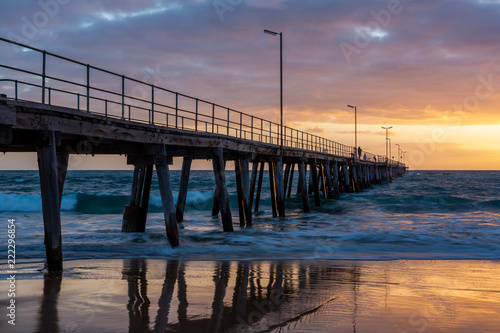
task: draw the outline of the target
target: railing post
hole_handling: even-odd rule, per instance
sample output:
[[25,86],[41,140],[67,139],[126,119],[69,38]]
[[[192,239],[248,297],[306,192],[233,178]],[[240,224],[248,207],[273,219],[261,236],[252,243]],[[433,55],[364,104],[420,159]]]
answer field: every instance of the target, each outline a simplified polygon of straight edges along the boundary
[[51,87],[48,87],[48,105],[51,105]]
[[199,101],[197,97],[196,102],[196,106],[195,121],[195,130],[197,133],[198,129],[198,103]]
[[263,120],[261,117],[261,136],[260,141],[263,142]]
[[215,113],[215,105],[213,102],[212,107],[212,133],[214,133],[214,129]]
[[242,137],[242,121],[243,121],[242,117],[242,113],[240,111],[240,140]]
[[108,111],[108,100],[105,100],[105,116],[106,118],[108,114],[107,109]]
[[152,112],[151,119],[151,124],[154,125],[154,106],[155,102],[154,101],[154,85],[152,85],[151,98],[151,114]]
[[129,103],[128,108],[128,118],[130,122],[131,119],[131,106]]
[[45,104],[45,95],[46,77],[46,52],[44,49],[43,53],[43,57],[42,72],[42,104]]
[[254,120],[254,116],[251,116],[251,139],[253,142],[253,134]]
[[230,110],[228,107],[227,112],[227,136],[229,136],[230,128]]
[[178,95],[179,95],[177,91],[176,94],[176,100],[175,117],[175,127],[177,130],[178,126]]
[[91,65],[87,64],[87,88],[87,112],[91,111],[90,110],[89,101],[90,103],[90,66]]
[[15,80],[15,99],[17,102],[18,98],[18,82],[19,81]]
[[125,119],[125,77],[126,76],[122,75],[122,119]]
[[80,95],[78,92],[77,97],[77,109],[80,110]]

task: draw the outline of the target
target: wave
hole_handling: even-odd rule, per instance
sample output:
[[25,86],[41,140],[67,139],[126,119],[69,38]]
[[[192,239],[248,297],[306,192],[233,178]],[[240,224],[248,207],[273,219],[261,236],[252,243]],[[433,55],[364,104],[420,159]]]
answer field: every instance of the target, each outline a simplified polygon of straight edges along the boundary
[[[102,193],[95,194],[76,193],[63,195],[61,206],[61,211],[74,212],[85,214],[123,214],[124,206],[128,205],[130,199],[129,195],[121,195]],[[0,193],[0,211],[7,212],[42,212],[42,205],[41,196],[38,194],[10,194]],[[210,209],[213,201],[213,192],[192,191],[188,193],[186,204],[186,210],[205,210]],[[149,208],[149,212],[162,212],[162,203],[160,195],[151,195],[150,199]],[[174,196],[174,202],[177,202],[177,193]]]

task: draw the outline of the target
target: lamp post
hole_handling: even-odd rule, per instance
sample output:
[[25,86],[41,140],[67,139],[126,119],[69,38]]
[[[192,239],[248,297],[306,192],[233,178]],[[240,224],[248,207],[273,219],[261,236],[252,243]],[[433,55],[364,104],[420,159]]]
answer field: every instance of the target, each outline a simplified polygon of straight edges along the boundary
[[356,150],[358,149],[357,140],[357,106],[347,105],[350,108],[354,108],[355,112],[355,156],[357,155]]
[[405,164],[406,158],[406,151],[402,151],[403,159],[403,164]]
[[282,32],[279,33],[268,30],[264,30],[264,33],[274,36],[280,35],[280,156],[283,157],[283,55],[282,48],[283,50],[282,43]]
[[388,127],[381,127],[386,130],[386,158],[388,162],[388,149],[389,151],[388,147],[389,141],[388,134],[388,130],[392,128],[392,126]]
[[401,147],[400,149],[400,144],[396,144],[397,147],[398,145],[398,152],[397,159],[398,163],[402,162],[400,160],[400,151]]

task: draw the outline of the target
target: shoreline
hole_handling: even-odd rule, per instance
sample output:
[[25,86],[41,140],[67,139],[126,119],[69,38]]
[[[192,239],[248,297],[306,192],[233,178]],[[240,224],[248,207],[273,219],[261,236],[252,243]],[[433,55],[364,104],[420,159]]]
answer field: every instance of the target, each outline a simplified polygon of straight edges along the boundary
[[[170,331],[177,332],[196,331],[247,332],[260,331],[273,332],[279,330],[303,332],[313,327],[318,332],[420,332],[478,332],[496,329],[500,324],[500,260],[259,260],[238,261],[232,260],[192,261],[132,258],[128,259],[112,259],[66,260],[63,274],[47,275],[42,272],[43,262],[21,263],[17,265],[16,296],[18,325],[9,328],[12,332],[34,331],[123,332]],[[4,278],[0,283],[0,289],[5,291],[8,283]],[[0,327],[8,327],[5,317]],[[6,304],[2,298],[1,307]]]

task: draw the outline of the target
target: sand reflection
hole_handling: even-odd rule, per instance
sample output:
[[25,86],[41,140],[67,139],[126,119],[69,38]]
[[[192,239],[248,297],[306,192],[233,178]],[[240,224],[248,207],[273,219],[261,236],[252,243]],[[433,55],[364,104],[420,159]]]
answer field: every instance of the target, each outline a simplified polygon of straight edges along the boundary
[[[478,332],[496,329],[500,324],[500,264],[496,262],[458,261],[321,262],[309,261],[290,261],[194,262],[131,259],[106,261],[101,268],[79,266],[77,275],[67,274],[63,277],[45,277],[37,313],[37,322],[27,331],[48,332],[64,332],[68,322],[79,332],[95,331],[120,332],[305,332],[309,331],[322,332]],[[108,288],[106,300],[94,304],[95,316],[84,322],[77,312],[70,310],[84,298],[102,291],[102,279],[114,287]],[[102,274],[96,277],[96,270]]]

